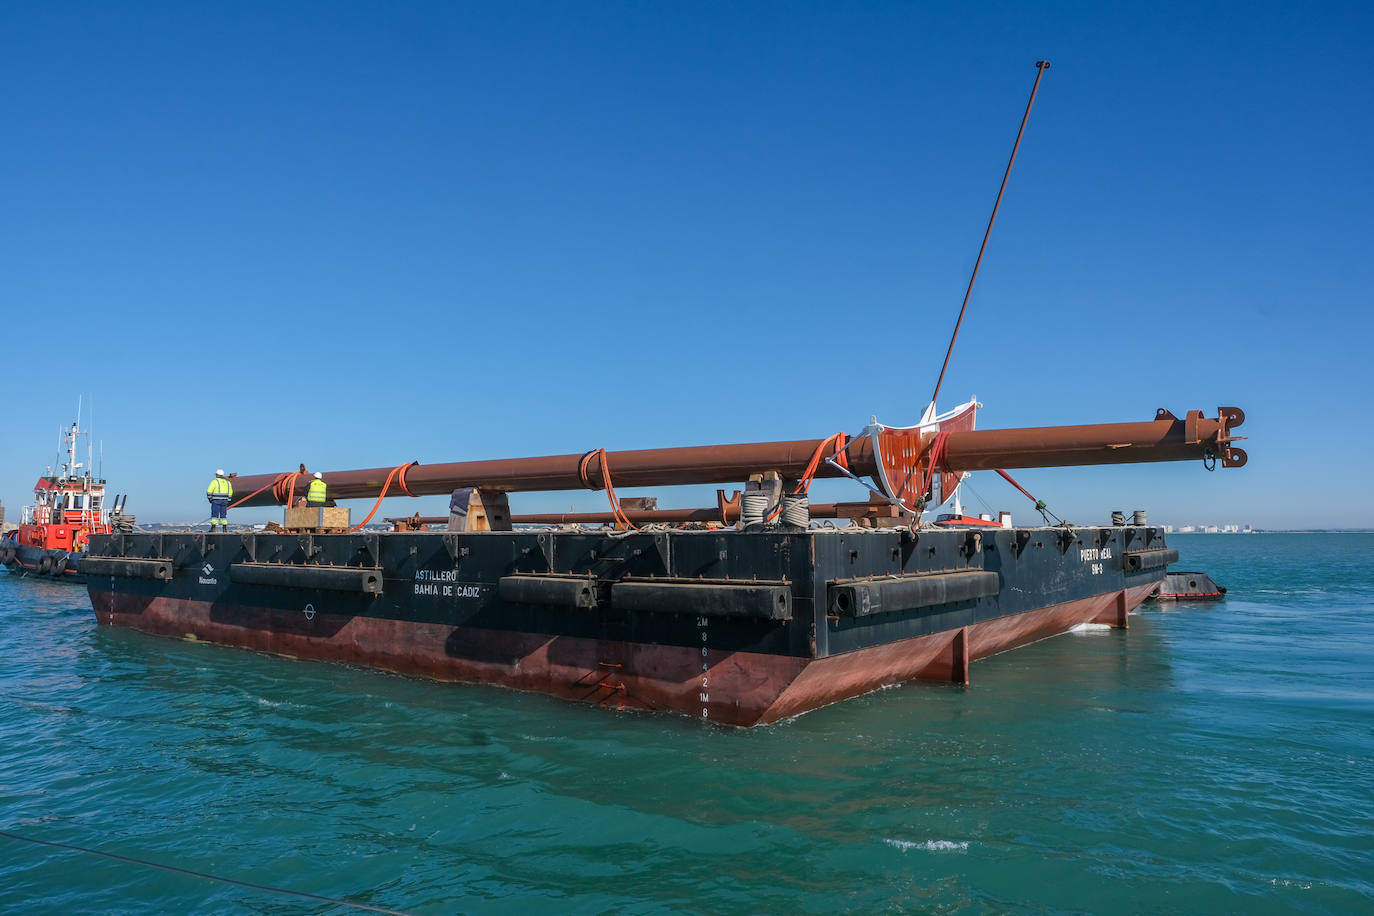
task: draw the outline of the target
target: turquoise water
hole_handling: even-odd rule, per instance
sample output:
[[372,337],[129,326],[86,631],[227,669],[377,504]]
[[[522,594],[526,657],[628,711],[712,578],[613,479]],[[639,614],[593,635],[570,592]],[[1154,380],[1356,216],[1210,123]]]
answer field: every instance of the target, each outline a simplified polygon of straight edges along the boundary
[[[84,590],[0,575],[0,832],[0,863],[0,912],[352,913],[353,906],[290,895],[286,891],[413,913],[1260,912],[1374,912],[1374,535],[1173,536],[1186,568],[1204,569],[1232,591],[1224,604],[1147,605],[1124,631],[1074,633],[974,664],[968,689],[915,684],[883,691],[770,727],[732,731],[676,717],[604,711],[492,688],[440,685],[341,666],[291,660],[95,627]],[[59,843],[199,873],[195,875],[33,842]]]

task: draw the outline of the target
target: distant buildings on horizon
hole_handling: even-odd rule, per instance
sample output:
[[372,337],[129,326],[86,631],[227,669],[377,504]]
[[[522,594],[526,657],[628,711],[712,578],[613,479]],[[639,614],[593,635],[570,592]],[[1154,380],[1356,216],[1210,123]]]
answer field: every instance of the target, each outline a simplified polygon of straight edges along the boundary
[[1165,534],[1176,533],[1256,533],[1249,523],[1243,527],[1233,524],[1225,525],[1185,525],[1176,527],[1172,525],[1163,525]]

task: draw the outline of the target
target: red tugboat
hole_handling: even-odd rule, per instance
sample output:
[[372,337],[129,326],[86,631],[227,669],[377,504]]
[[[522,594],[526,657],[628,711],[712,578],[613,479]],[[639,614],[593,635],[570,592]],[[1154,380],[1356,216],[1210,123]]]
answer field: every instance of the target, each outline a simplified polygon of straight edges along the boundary
[[84,465],[77,461],[78,441],[81,435],[78,420],[64,433],[62,445],[67,460],[55,475],[50,468],[35,484],[33,505],[24,508],[19,527],[0,541],[0,562],[18,575],[41,576],[64,581],[84,582],[82,563],[92,534],[111,534],[117,529],[111,519],[112,509],[118,522],[128,519],[113,505],[107,506],[105,480],[93,476],[89,461]]

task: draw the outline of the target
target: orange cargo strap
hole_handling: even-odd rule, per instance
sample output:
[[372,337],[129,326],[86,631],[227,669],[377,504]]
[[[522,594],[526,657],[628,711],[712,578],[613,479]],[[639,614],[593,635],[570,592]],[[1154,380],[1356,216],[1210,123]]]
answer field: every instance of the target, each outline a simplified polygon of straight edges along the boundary
[[415,496],[405,484],[405,473],[409,467],[419,463],[415,461],[397,466],[389,473],[378,497],[371,510],[361,522],[349,529],[350,533],[360,530],[370,521],[386,496],[393,480],[396,480],[402,492],[408,496]]

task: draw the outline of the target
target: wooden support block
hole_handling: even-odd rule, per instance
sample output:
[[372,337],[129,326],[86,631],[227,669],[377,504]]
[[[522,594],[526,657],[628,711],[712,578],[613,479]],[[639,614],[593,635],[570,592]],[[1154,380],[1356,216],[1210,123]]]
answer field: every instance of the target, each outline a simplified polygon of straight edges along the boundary
[[502,491],[477,490],[472,493],[469,503],[467,513],[460,530],[470,532],[493,531],[512,531],[509,507],[508,495]]
[[289,530],[312,531],[334,531],[347,530],[350,526],[350,510],[345,507],[289,507],[284,510],[283,527]]

